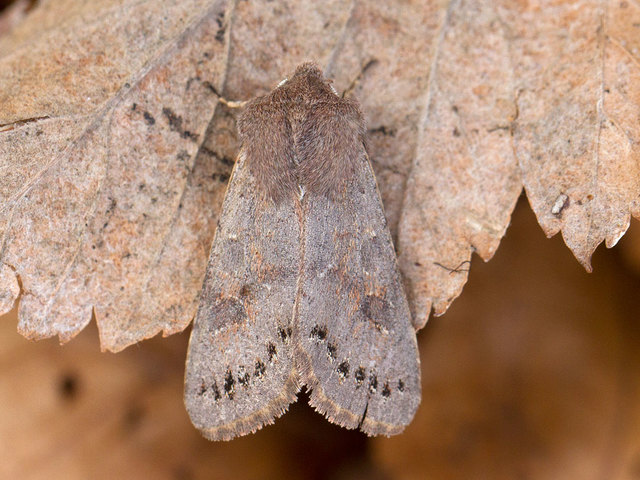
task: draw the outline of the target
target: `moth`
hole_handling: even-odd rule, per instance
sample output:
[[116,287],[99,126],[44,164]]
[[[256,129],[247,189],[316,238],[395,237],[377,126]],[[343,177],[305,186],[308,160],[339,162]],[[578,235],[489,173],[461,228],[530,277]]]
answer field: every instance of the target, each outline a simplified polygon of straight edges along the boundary
[[413,418],[421,397],[420,368],[416,338],[374,175],[364,145],[365,124],[357,102],[339,97],[317,66],[309,63],[299,66],[293,75],[268,94],[250,101],[237,124],[242,143],[228,186],[205,275],[199,307],[191,334],[185,374],[185,405],[193,424],[210,440],[226,440],[255,431],[284,413],[304,385],[310,392],[310,404],[334,423],[349,428],[358,428],[370,436],[398,434]]

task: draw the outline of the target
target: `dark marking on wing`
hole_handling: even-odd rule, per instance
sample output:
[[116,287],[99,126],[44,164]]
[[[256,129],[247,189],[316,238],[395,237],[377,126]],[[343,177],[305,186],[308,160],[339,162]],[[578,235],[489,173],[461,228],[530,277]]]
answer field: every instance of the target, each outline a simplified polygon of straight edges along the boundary
[[287,328],[279,327],[278,328],[278,334],[280,338],[283,343],[289,343],[290,338],[292,333],[292,331],[291,327],[285,327]]
[[230,400],[233,400],[234,396],[234,391],[235,379],[234,381],[232,370],[228,369],[225,376],[224,385],[224,390],[226,394]]
[[198,395],[202,396],[207,390],[206,384],[205,383],[203,379],[200,386],[200,387],[198,391]]
[[309,337],[318,341],[322,341],[326,339],[327,335],[327,332],[326,327],[317,325],[315,325],[312,329],[310,333]]
[[265,364],[261,361],[263,360],[258,359],[255,364],[254,375],[257,378],[262,378],[266,370]]
[[375,393],[377,391],[378,383],[377,375],[373,372],[370,374],[369,381],[369,390],[371,393]]
[[348,362],[349,361],[345,360],[344,361],[340,363],[336,370],[342,379],[346,378],[348,376],[350,367]]
[[381,393],[383,397],[388,398],[391,396],[391,392],[388,381],[386,382],[383,387],[382,393]]
[[240,300],[232,297],[227,297],[219,300],[212,306],[209,315],[215,320],[220,320],[225,319],[228,324],[241,324],[245,321],[247,314],[243,304]]
[[245,371],[244,366],[240,366],[239,369],[239,373],[237,378],[239,384],[246,388],[249,386],[250,377],[249,373]]
[[336,355],[337,349],[336,345],[333,343],[329,342],[327,345],[327,353],[329,357],[332,361],[336,359]]
[[386,318],[388,317],[389,309],[389,304],[385,299],[375,295],[366,295],[360,307],[361,312],[362,312],[367,320],[369,320],[378,331],[383,331],[384,327],[378,319]]
[[277,349],[274,343],[269,342],[267,345],[267,350],[268,358],[269,362],[273,362],[277,357]]
[[214,395],[214,400],[216,401],[220,400],[221,396],[218,386],[216,381],[214,379],[214,382],[212,386],[212,390]]

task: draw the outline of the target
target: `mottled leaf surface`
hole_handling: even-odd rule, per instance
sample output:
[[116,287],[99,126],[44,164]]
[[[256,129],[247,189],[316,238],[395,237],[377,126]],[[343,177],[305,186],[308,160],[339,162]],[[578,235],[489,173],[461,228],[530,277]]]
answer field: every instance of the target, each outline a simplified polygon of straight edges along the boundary
[[240,101],[267,92],[302,61],[315,60],[335,82],[336,90],[359,99],[368,125],[367,145],[396,245],[416,328],[423,325],[432,310],[441,315],[465,285],[473,251],[487,261],[496,250],[523,187],[546,235],[561,232],[568,247],[588,269],[592,252],[603,241],[612,247],[640,212],[638,157],[640,7],[635,1],[473,2],[468,1],[342,2],[285,1],[281,2],[60,0],[40,2],[0,40],[0,262],[0,306],[6,311],[20,294],[20,330],[31,339],[58,335],[64,342],[96,316],[104,349],[117,350],[162,331],[166,335],[183,329],[193,317],[224,190],[237,150],[235,123],[237,111],[217,104],[217,93]]
[[640,6],[637,2],[617,1],[581,1],[522,6],[506,1],[500,11],[511,39],[510,46],[517,92],[518,116],[514,139],[515,151],[523,173],[523,180],[529,201],[543,229],[549,237],[561,231],[566,243],[580,262],[590,271],[591,254],[603,240],[608,247],[614,246],[629,226],[631,216],[640,215],[640,127]]
[[[181,330],[190,321],[203,272],[199,265],[207,259],[209,244],[200,231],[211,231],[208,195],[193,190],[203,184],[193,163],[218,100],[211,89],[223,81],[226,50],[224,36],[210,35],[225,22],[226,2],[165,2],[163,14],[156,17],[158,6],[155,2],[73,4],[65,17],[49,27],[47,9],[61,10],[47,2],[25,21],[45,26],[38,35],[27,36],[17,49],[9,41],[0,48],[5,54],[0,60],[0,125],[0,167],[3,173],[0,183],[1,251],[4,277],[18,275],[22,281],[19,330],[31,339],[58,335],[62,341],[70,339],[90,321],[94,310],[104,347],[114,351],[164,330],[166,334]],[[194,198],[204,216],[192,215]],[[212,179],[208,177],[204,192],[210,191]]]

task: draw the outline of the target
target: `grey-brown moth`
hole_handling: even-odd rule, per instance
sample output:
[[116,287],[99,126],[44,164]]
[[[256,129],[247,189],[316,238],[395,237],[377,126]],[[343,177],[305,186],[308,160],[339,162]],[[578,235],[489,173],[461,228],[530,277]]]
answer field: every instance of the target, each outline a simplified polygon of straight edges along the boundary
[[185,375],[185,403],[193,424],[209,439],[225,440],[255,431],[284,413],[302,386],[310,390],[310,404],[334,423],[349,428],[357,428],[370,435],[399,433],[412,419],[421,399],[420,370],[416,339],[374,175],[363,144],[364,122],[357,102],[339,97],[314,64],[304,64],[269,94],[250,101],[238,123],[242,144],[225,197],[206,272],[201,299],[191,335]]

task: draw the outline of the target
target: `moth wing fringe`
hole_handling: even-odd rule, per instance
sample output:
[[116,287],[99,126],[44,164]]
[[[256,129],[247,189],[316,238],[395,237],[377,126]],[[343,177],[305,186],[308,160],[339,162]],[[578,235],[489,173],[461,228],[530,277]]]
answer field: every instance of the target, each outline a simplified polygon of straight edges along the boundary
[[[369,436],[383,435],[387,437],[401,433],[404,429],[406,425],[395,425],[372,420],[366,417],[365,411],[361,414],[357,414],[338,405],[325,395],[324,391],[312,368],[310,356],[301,348],[296,349],[297,368],[300,374],[301,381],[310,391],[309,405],[333,423],[347,429],[359,429]],[[361,417],[365,415],[364,421]]]
[[264,408],[257,411],[246,417],[237,419],[230,423],[212,428],[199,428],[203,436],[209,440],[216,441],[222,440],[227,441],[255,432],[261,429],[265,426],[273,424],[275,420],[287,412],[288,408],[296,399],[301,387],[296,374],[292,373],[285,383],[282,393]]

